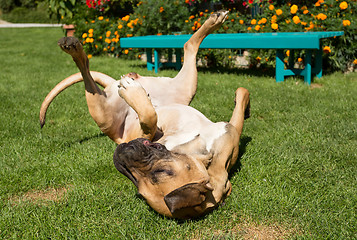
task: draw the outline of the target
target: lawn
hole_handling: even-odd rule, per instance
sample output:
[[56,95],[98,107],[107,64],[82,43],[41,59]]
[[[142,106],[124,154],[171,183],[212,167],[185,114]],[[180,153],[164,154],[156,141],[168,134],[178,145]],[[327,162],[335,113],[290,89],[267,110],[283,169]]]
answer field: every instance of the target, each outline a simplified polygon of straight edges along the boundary
[[[202,69],[199,74],[199,87],[192,105],[214,121],[228,121],[234,106],[234,91],[239,86],[246,87],[251,93],[251,118],[246,121],[240,147],[239,164],[231,174],[232,192],[223,205],[210,214],[200,219],[187,221],[178,221],[162,217],[153,211],[136,193],[135,186],[116,170],[112,162],[112,156],[116,145],[100,131],[88,113],[84,95],[84,85],[80,83],[62,92],[51,105],[48,111],[46,126],[41,130],[38,118],[40,105],[47,94],[57,83],[77,70],[70,56],[62,52],[55,42],[64,34],[59,28],[36,29],[0,29],[0,100],[1,104],[0,127],[1,131],[0,174],[0,239],[221,239],[265,239],[356,239],[357,179],[357,74],[333,73],[315,80],[315,87],[309,87],[299,78],[289,78],[283,83],[275,83],[274,76],[261,70],[247,71],[232,71],[221,69]],[[145,69],[145,63],[105,57],[95,57],[90,60],[92,70],[101,71],[115,78],[132,71],[145,75],[155,75]],[[158,76],[174,76],[177,72],[173,70],[162,70]]]

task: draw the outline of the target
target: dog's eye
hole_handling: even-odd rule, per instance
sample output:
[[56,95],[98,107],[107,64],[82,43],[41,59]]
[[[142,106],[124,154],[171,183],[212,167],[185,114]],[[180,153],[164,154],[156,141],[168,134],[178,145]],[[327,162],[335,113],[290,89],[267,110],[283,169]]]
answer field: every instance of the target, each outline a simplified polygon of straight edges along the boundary
[[161,174],[165,174],[170,176],[174,175],[173,171],[172,170],[164,169],[157,169],[153,171],[154,175]]

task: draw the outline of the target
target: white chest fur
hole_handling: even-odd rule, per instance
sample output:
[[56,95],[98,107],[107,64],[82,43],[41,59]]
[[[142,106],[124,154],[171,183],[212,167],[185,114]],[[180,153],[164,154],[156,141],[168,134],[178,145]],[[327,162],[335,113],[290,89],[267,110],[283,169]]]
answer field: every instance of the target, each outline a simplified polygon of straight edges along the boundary
[[164,134],[162,143],[163,143],[169,151],[176,147],[180,145],[185,144],[193,140],[198,137],[200,138],[200,142],[204,142],[206,150],[210,152],[213,145],[214,141],[226,133],[226,123],[223,122],[215,123],[212,122],[208,119],[201,113],[195,109],[191,107],[180,105],[172,105],[165,107],[160,107],[160,109],[157,109],[158,117],[158,126],[162,128]]

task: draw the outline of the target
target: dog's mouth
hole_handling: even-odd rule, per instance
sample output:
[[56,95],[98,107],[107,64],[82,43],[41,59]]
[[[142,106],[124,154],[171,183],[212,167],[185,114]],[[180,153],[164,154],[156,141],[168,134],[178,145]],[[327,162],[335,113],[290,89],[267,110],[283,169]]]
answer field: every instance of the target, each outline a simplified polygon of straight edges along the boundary
[[169,157],[171,153],[167,150],[165,146],[159,143],[154,143],[146,139],[142,138],[138,138],[127,143],[123,143],[117,146],[113,156],[113,161],[116,169],[128,178],[138,187],[138,179],[134,176],[133,172],[143,176],[152,169],[153,164],[158,160]]

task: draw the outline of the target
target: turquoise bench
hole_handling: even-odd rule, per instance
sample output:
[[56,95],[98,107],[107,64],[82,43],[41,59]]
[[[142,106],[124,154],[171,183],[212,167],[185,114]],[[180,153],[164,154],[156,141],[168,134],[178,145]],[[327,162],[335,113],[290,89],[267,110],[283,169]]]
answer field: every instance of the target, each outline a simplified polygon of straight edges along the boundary
[[[292,32],[270,33],[252,33],[212,34],[205,38],[199,48],[220,49],[276,49],[276,82],[283,82],[285,76],[299,75],[304,77],[305,84],[311,84],[311,79],[313,74],[320,78],[322,75],[322,48],[320,39],[340,36],[345,33],[341,31],[335,32]],[[147,68],[151,71],[154,67],[156,74],[160,67],[167,66],[174,67],[177,69],[181,69],[181,51],[184,45],[192,35],[166,35],[156,36],[145,36],[126,38],[121,38],[120,43],[122,48],[142,48],[146,49],[147,57]],[[306,50],[304,62],[304,69],[298,69],[294,68],[294,59],[292,58],[294,50],[302,50]],[[164,63],[160,63],[160,54],[159,49],[175,49],[177,62],[172,62],[172,54],[169,54],[168,62]],[[285,69],[284,58],[284,50],[290,50],[289,64],[287,69]],[[152,62],[152,49],[154,49],[154,62]],[[314,54],[314,67],[312,64],[312,57]]]

